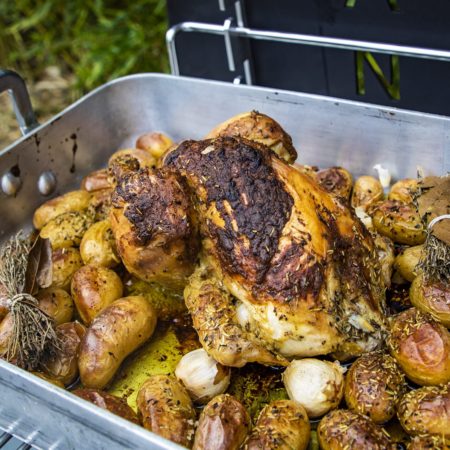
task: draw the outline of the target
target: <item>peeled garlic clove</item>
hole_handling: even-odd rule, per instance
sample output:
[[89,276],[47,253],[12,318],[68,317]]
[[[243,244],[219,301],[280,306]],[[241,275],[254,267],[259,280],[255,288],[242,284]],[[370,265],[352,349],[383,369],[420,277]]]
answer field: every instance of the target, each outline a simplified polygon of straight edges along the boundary
[[198,403],[205,404],[214,397],[225,392],[229,386],[230,380],[230,369],[220,364],[208,355],[205,350],[202,348],[190,352],[183,356],[176,367],[175,374],[178,379],[183,383],[193,400]]
[[380,182],[384,189],[387,189],[390,185],[391,179],[391,175],[389,169],[385,168],[380,164],[376,164],[376,165],[372,167],[377,171]]
[[333,363],[312,358],[306,358],[301,360],[295,360],[290,363],[283,374],[283,381],[287,392],[290,399],[302,405],[310,418],[318,417],[323,415],[333,408],[337,407],[342,399],[344,391],[344,368],[337,362]]

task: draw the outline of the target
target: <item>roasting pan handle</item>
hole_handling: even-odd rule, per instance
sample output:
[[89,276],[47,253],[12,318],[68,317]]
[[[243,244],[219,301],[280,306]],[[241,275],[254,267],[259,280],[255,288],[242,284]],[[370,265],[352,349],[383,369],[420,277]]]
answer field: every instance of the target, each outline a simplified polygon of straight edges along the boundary
[[14,110],[22,135],[25,135],[35,128],[38,124],[31,103],[28,91],[25,83],[22,77],[13,71],[0,69],[0,93],[6,91],[10,94],[12,101]]

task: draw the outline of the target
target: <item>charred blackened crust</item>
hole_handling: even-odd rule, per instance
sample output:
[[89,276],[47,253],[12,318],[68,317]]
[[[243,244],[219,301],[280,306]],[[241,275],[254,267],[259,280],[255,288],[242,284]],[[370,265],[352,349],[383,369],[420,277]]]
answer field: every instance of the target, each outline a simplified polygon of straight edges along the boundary
[[168,155],[165,161],[166,166],[177,168],[187,178],[191,191],[199,186],[206,191],[205,201],[208,208],[213,203],[224,222],[224,226],[218,226],[210,222],[205,231],[217,243],[216,247],[220,261],[224,270],[231,274],[239,274],[248,278],[249,274],[253,281],[258,283],[263,279],[270,263],[277,250],[282,231],[290,216],[293,204],[293,199],[275,173],[271,164],[271,157],[275,157],[268,148],[249,140],[224,137],[213,140],[195,141],[185,141],[175,150]]
[[124,215],[133,226],[136,243],[140,245],[144,245],[159,235],[164,236],[165,241],[191,236],[195,231],[191,219],[189,198],[186,193],[183,179],[176,173],[166,168],[151,170],[146,168],[131,172],[122,177],[113,194],[112,199],[113,206],[117,208],[124,207]]

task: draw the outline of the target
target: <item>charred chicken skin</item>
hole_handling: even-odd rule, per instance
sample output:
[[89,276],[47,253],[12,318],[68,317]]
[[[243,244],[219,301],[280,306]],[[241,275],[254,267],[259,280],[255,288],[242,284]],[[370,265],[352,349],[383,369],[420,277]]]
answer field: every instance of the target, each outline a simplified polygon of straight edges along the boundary
[[[238,367],[252,361],[270,365],[285,365],[289,358],[331,354],[342,360],[376,349],[381,344],[384,331],[384,287],[376,248],[371,236],[347,206],[333,197],[313,179],[289,165],[263,144],[243,137],[229,137],[220,132],[218,137],[201,141],[185,141],[167,153],[162,162],[163,169],[141,171],[124,177],[118,184],[113,199],[112,223],[119,249],[126,266],[142,278],[165,283],[178,273],[180,282],[194,269],[195,252],[199,249],[197,238],[197,225],[201,243],[195,270],[189,278],[184,292],[185,300],[201,342],[206,351],[221,364]],[[158,269],[163,257],[157,258],[161,241],[168,250],[175,244],[176,253],[167,252],[163,255],[170,262],[162,265],[166,271]],[[141,250],[152,262],[149,266],[134,261],[136,245],[141,245]],[[176,179],[178,200],[168,191],[157,185],[170,183]],[[190,218],[180,233],[178,225],[184,216]],[[130,246],[128,259],[125,249],[127,242]],[[158,183],[145,180],[157,177]]]

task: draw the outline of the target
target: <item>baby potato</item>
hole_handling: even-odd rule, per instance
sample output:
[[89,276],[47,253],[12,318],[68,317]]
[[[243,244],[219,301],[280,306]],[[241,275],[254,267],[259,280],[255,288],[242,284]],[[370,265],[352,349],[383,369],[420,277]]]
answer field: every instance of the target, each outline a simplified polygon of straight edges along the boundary
[[420,385],[435,385],[450,382],[450,332],[430,316],[413,307],[397,315],[392,321],[387,342],[391,355],[395,358],[409,379]]
[[345,400],[350,410],[367,416],[376,423],[384,423],[391,419],[395,414],[397,404],[406,389],[405,378],[394,358],[380,350],[362,355],[352,364],[346,376],[345,389]]
[[66,386],[71,384],[77,379],[79,371],[78,368],[78,357],[80,349],[80,345],[86,332],[85,327],[80,323],[76,321],[62,324],[56,327],[56,332],[60,342],[60,348],[56,350],[55,354],[44,357],[42,364],[42,369],[46,375],[61,382]]
[[450,328],[450,285],[440,282],[425,281],[425,275],[421,274],[415,278],[410,288],[410,299],[412,304],[417,308],[423,312],[428,313],[445,326],[445,327]]
[[333,195],[349,200],[353,185],[353,179],[351,174],[345,169],[341,167],[333,167],[321,170],[316,174],[316,178],[320,185]]
[[222,394],[215,397],[206,405],[201,414],[195,436],[193,450],[238,450],[243,443],[250,429],[251,421],[249,414],[241,403],[233,396],[226,394]]
[[69,192],[46,202],[35,211],[33,218],[33,224],[36,229],[40,230],[47,224],[61,215],[70,212],[81,212],[87,209],[91,195],[87,192],[83,190]]
[[261,449],[270,450],[303,450],[307,448],[310,437],[310,424],[305,409],[297,403],[291,400],[277,400],[265,406],[260,413],[256,424],[244,445],[244,449],[249,450],[257,450]]
[[397,243],[411,245],[413,246],[421,244],[425,241],[426,233],[419,214],[414,205],[401,203],[397,201],[388,200],[377,204],[371,208],[370,213],[375,229],[381,234],[388,237]]
[[60,381],[42,372],[34,371],[33,371],[29,373],[31,373],[36,376],[56,386],[64,389],[64,384]]
[[137,399],[138,414],[144,427],[149,430],[163,437],[183,446],[190,448],[194,435],[196,413],[190,398],[184,386],[174,377],[166,375],[154,375],[143,384],[138,392]]
[[40,236],[44,239],[49,239],[53,250],[69,247],[78,247],[84,234],[91,225],[93,221],[90,215],[84,212],[75,212],[70,212],[64,213],[51,220],[41,229]]
[[371,176],[361,176],[355,181],[351,198],[351,206],[354,208],[363,208],[361,209],[366,210],[371,206],[383,199],[384,195],[383,188],[379,180]]
[[79,360],[80,376],[84,387],[102,389],[110,382],[123,360],[150,338],[156,325],[156,314],[148,302],[141,296],[119,298],[103,310],[93,321],[88,329],[82,345]]
[[388,200],[392,200],[397,201],[408,204],[414,202],[414,195],[418,188],[418,179],[413,179],[407,178],[398,181],[392,186],[388,195]]
[[93,192],[91,199],[89,203],[88,210],[89,214],[93,217],[95,222],[104,220],[108,219],[110,210],[111,210],[113,188],[106,188],[104,189],[100,189]]
[[418,267],[417,267],[423,252],[424,245],[417,245],[412,247],[408,247],[402,250],[396,257],[394,263],[394,267],[406,281],[412,282],[418,274]]
[[81,189],[90,192],[111,188],[111,186],[108,180],[108,173],[107,169],[102,169],[92,172],[85,177],[83,179],[81,183]]
[[46,289],[39,291],[35,298],[39,301],[39,308],[49,315],[50,317],[54,319],[56,326],[71,321],[74,313],[74,305],[71,297],[64,289],[53,287],[51,287]]
[[83,262],[79,250],[72,247],[66,247],[68,248],[63,248],[52,251],[52,283],[51,287],[63,289],[69,291],[71,282],[74,273],[83,266]]
[[135,144],[136,148],[144,150],[148,152],[152,156],[157,159],[161,158],[161,157],[174,143],[169,137],[162,133],[154,132],[150,132],[139,136]]
[[120,263],[120,259],[117,253],[115,242],[111,227],[109,220],[103,220],[92,225],[85,233],[80,244],[80,253],[84,263],[87,264],[91,264],[108,268],[112,268],[116,266]]
[[399,403],[398,410],[398,417],[401,424],[407,433],[414,435],[420,435],[424,434],[433,435],[440,435],[450,440],[450,384],[448,383],[441,386],[429,386],[414,390],[406,394]]
[[123,285],[119,276],[112,270],[104,267],[91,265],[87,265],[80,268],[73,276],[71,284],[71,291],[74,302],[81,319],[86,325],[90,325],[94,318],[103,310],[114,301],[122,297],[123,291]]
[[398,447],[392,441],[388,434],[383,428],[371,421],[368,417],[343,409],[338,409],[332,411],[322,418],[317,429],[320,448],[323,450],[359,450],[363,449],[378,450],[394,450]]
[[77,396],[101,408],[132,422],[138,425],[140,424],[136,414],[127,403],[125,399],[109,394],[109,393],[92,389],[77,389],[71,392]]
[[407,444],[407,450],[449,450],[449,446],[447,444],[445,440],[442,436],[434,435],[423,435],[421,436],[414,436],[412,440]]

